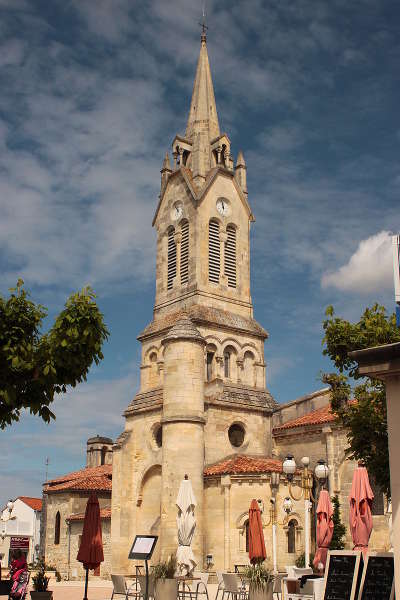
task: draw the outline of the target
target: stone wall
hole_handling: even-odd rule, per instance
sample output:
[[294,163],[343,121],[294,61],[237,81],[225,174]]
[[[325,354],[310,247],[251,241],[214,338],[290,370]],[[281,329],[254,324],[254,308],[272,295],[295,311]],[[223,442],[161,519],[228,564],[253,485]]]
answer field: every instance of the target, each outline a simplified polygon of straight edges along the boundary
[[[88,494],[66,492],[64,493],[53,493],[47,495],[47,514],[46,537],[46,551],[45,558],[46,562],[57,567],[63,578],[67,578],[69,570],[69,561],[72,555],[67,552],[70,544],[70,537],[69,526],[67,520],[72,514],[77,514],[84,513],[85,511],[88,498]],[[98,493],[99,504],[102,509],[110,506],[110,494],[104,494]],[[55,525],[57,512],[60,512],[60,535],[59,544],[55,544]],[[71,526],[71,532],[75,524]]]
[[[246,550],[246,523],[249,509],[252,499],[261,500],[263,509],[263,528],[268,560],[272,566],[272,546],[271,491],[269,474],[242,476],[237,475],[207,478],[205,488],[205,499],[206,537],[205,554],[213,555],[213,569],[218,570],[228,569],[232,570],[235,564],[249,564],[249,559]],[[282,479],[276,495],[276,506],[278,523],[277,530],[277,555],[278,567],[281,571],[288,564],[294,564],[295,560],[304,550],[304,501],[293,502],[293,510],[289,518],[283,509],[283,501],[289,494],[286,482]],[[295,553],[288,553],[288,522],[293,519],[296,524],[296,536]]]
[[[70,533],[70,552],[69,569],[67,569],[67,573],[69,573],[68,579],[75,580],[82,580],[85,576],[85,571],[82,564],[76,560],[80,544],[83,526],[83,521],[71,522]],[[100,566],[100,574],[95,576],[93,571],[89,572],[90,579],[99,577],[109,579],[112,571],[111,566],[111,523],[110,519],[102,519],[102,537],[103,543],[104,561]],[[65,576],[64,570],[61,575]]]

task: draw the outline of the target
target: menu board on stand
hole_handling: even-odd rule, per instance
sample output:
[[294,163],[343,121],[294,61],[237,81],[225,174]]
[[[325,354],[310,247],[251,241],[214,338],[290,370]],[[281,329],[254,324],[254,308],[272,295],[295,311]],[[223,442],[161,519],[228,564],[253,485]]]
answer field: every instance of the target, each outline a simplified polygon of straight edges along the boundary
[[325,572],[323,596],[323,600],[357,600],[361,582],[363,561],[361,552],[343,551],[329,551]]
[[394,596],[394,558],[393,553],[374,553],[372,552],[367,554],[361,582],[358,600],[393,600]]

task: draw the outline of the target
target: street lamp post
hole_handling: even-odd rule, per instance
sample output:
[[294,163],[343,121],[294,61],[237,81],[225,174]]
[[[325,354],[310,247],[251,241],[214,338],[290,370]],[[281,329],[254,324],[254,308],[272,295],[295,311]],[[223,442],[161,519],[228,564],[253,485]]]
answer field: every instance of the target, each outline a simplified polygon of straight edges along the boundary
[[[315,499],[312,493],[313,481],[313,472],[309,469],[310,459],[306,456],[301,459],[303,467],[301,471],[300,493],[297,497],[293,492],[292,484],[297,468],[293,455],[288,455],[283,463],[283,471],[286,475],[289,482],[289,492],[294,501],[300,501],[303,496],[304,498],[305,526],[305,567],[309,568],[310,564],[309,560],[310,554],[310,509]],[[320,482],[326,481],[329,471],[325,461],[321,459],[316,466],[314,473],[316,478]]]

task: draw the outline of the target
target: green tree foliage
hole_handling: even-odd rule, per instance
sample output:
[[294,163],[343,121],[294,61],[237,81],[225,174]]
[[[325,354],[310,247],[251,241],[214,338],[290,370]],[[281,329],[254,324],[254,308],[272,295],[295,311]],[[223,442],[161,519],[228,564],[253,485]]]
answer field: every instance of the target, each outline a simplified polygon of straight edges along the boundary
[[342,425],[348,429],[348,457],[361,461],[386,495],[390,498],[390,485],[385,388],[384,384],[378,380],[368,379],[361,385],[352,388],[348,378],[359,379],[358,364],[348,355],[351,351],[400,341],[400,330],[396,325],[395,313],[388,316],[384,307],[376,304],[371,308],[367,308],[356,324],[335,316],[333,307],[328,307],[323,325],[325,333],[323,354],[329,356],[340,373],[324,374],[322,380],[331,386],[332,396],[331,404],[333,412],[336,413]]
[[27,409],[47,422],[55,418],[49,407],[57,393],[65,393],[68,385],[73,387],[85,380],[92,362],[98,364],[103,357],[102,346],[109,334],[95,300],[95,293],[88,287],[70,296],[48,333],[41,334],[40,329],[47,310],[42,306],[32,302],[23,286],[23,281],[19,280],[16,288],[10,289],[10,297],[6,298],[0,297],[0,427],[3,429],[14,421],[18,421],[22,409]]
[[334,524],[333,536],[330,545],[330,550],[340,550],[345,548],[344,540],[346,531],[345,525],[341,522],[340,511],[340,506],[339,499],[337,495],[332,498],[333,510],[333,515],[332,519]]

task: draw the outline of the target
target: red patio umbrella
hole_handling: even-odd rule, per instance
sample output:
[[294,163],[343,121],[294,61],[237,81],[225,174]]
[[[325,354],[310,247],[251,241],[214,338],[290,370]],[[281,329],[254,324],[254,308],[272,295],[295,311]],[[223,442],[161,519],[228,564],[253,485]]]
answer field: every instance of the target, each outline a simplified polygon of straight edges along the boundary
[[87,600],[88,574],[89,569],[95,569],[99,567],[100,563],[104,561],[100,512],[99,502],[96,494],[92,492],[89,497],[86,508],[81,542],[77,556],[77,560],[82,563],[86,570],[85,589],[85,594],[83,600]]
[[318,568],[318,564],[322,563],[325,568],[329,546],[331,542],[334,528],[334,524],[332,519],[333,515],[333,509],[329,494],[326,490],[321,490],[319,497],[317,508],[317,526],[316,539],[318,548],[313,561],[314,568]]
[[253,564],[264,561],[266,557],[266,552],[264,539],[260,509],[257,500],[253,499],[250,506],[249,513],[249,558],[251,563]]
[[354,545],[354,550],[362,550],[364,556],[368,550],[368,545],[373,525],[371,508],[374,496],[369,481],[367,469],[359,465],[354,472],[351,491],[349,499],[350,501],[350,513],[349,518],[350,524],[350,528]]

